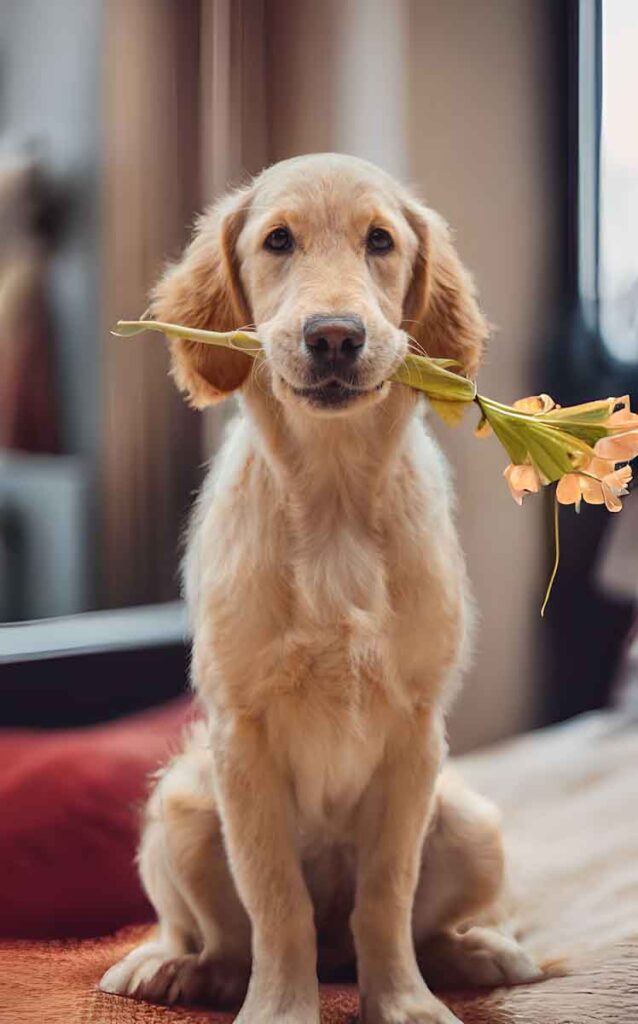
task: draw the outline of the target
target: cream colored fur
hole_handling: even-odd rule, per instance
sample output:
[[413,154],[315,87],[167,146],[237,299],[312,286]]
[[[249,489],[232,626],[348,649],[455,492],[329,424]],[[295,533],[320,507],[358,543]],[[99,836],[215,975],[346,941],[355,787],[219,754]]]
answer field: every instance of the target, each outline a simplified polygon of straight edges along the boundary
[[[238,388],[241,406],[195,510],[185,565],[185,583],[193,630],[193,680],[208,717],[159,779],[150,800],[140,854],[141,876],[159,915],[159,936],[107,972],[101,986],[108,991],[167,1001],[202,999],[233,1002],[246,992],[240,1024],[318,1024],[317,968],[332,973],[357,965],[364,1024],[449,1024],[457,1019],[430,991],[423,976],[476,985],[537,979],[535,964],[503,930],[468,926],[478,913],[496,905],[504,873],[498,818],[493,808],[445,771],[445,716],[467,658],[472,618],[464,565],[453,521],[449,474],[413,391],[386,381],[409,347],[455,358],[474,374],[487,332],[469,276],[457,258],[444,222],[378,168],[348,157],[321,154],[278,164],[207,212],[182,260],[166,272],[153,295],[153,313],[161,320],[225,330],[252,322],[266,350],[263,362],[189,342],[172,342],[174,377],[199,408]],[[362,318],[367,334],[352,401],[338,411],[316,410],[300,392],[311,379],[300,333],[307,316],[348,312]],[[282,225],[294,235],[294,251],[283,256],[264,251],[264,237]],[[395,246],[383,255],[370,254],[365,241],[372,226],[389,230]]]

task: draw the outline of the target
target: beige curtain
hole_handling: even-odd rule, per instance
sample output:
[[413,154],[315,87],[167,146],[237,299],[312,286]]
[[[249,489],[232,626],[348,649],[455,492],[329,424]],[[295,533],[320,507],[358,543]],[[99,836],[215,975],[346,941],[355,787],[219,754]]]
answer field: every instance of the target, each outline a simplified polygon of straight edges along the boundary
[[[200,72],[201,94],[201,151],[200,162],[204,202],[209,202],[225,190],[230,183],[239,183],[249,174],[258,172],[269,159],[267,131],[267,85],[265,69],[266,14],[263,0],[203,0],[201,12],[201,63]],[[203,456],[208,459],[219,445],[225,422],[234,409],[228,404],[205,411],[202,418]]]
[[127,343],[109,337],[108,328],[117,318],[135,318],[145,310],[147,293],[167,257],[176,256],[188,235],[194,214],[246,168],[256,170],[265,160],[264,90],[262,86],[263,0],[110,0],[105,9],[102,259],[103,340],[101,377],[103,405],[102,454],[102,576],[105,604],[119,606],[166,600],[177,595],[177,546],[193,491],[200,481],[203,454],[216,446],[222,414],[214,412],[209,422],[186,408],[169,379],[166,348],[154,334]]

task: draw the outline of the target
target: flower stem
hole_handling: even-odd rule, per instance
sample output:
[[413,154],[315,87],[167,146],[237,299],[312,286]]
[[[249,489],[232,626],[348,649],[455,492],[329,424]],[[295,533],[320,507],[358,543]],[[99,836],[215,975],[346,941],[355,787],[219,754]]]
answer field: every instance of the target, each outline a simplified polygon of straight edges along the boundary
[[554,494],[554,516],[553,514],[554,530],[555,558],[551,575],[547,587],[540,613],[541,617],[544,617],[545,611],[548,603],[559,566],[560,554],[559,519],[559,504]]

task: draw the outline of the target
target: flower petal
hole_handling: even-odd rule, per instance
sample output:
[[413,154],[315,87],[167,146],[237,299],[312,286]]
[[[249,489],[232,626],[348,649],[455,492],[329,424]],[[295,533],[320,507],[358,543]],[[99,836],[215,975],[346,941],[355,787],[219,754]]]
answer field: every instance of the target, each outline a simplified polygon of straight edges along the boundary
[[573,504],[578,505],[582,496],[581,479],[578,474],[570,473],[562,477],[558,482],[556,490],[556,497],[559,503],[564,505]]
[[604,504],[609,512],[618,512],[622,510],[622,503],[617,495],[613,493],[610,489],[603,485]]
[[513,403],[513,407],[519,411],[531,414],[541,414],[547,412],[555,407],[556,403],[549,395],[543,393],[536,396],[531,396],[518,400]]
[[632,477],[632,471],[630,466],[624,466],[606,475],[603,480],[603,485],[618,495],[627,494],[627,489]]
[[541,482],[538,473],[534,467],[526,464],[522,465],[511,464],[506,467],[503,474],[507,481],[513,499],[521,506],[523,499],[527,493],[536,492],[541,488]]
[[595,445],[596,454],[604,458],[616,461],[629,461],[638,456],[638,430],[633,430],[626,433],[613,435],[600,439]]
[[638,414],[631,411],[628,396],[616,400],[616,404],[620,404],[621,407],[616,409],[608,418],[608,425],[616,427],[621,426],[629,426],[638,424]]
[[619,497],[628,493],[627,489],[632,476],[632,469],[628,466],[624,466],[606,475],[602,481],[602,487],[606,508],[611,512],[616,512],[622,510],[622,504]]
[[592,479],[583,475],[581,485],[583,499],[590,504],[599,505],[604,503],[605,499],[602,482],[598,479]]
[[596,456],[590,460],[586,466],[582,467],[584,472],[587,472],[600,479],[614,472],[616,467],[614,460],[603,458]]

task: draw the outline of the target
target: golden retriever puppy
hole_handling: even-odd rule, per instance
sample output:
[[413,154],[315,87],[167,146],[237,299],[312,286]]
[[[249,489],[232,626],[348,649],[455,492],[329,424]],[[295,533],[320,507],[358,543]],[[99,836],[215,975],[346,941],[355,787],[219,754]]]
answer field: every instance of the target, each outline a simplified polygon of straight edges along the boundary
[[263,360],[186,341],[171,341],[174,378],[198,409],[236,391],[241,405],[194,513],[183,575],[193,630],[192,676],[207,716],[157,782],[148,808],[139,857],[142,880],[159,916],[158,935],[106,972],[103,990],[161,1001],[243,1001],[240,1024],[318,1024],[318,971],[335,976],[356,966],[364,1024],[450,1024],[458,1019],[431,993],[426,980],[485,985],[536,980],[540,971],[516,942],[501,931],[470,925],[500,894],[504,864],[495,809],[442,770],[446,750],[444,720],[467,658],[472,616],[463,559],[453,521],[448,469],[424,419],[424,405],[413,390],[387,380],[410,348],[456,358],[471,377],[476,372],[487,332],[470,277],[458,260],[445,223],[384,172],[361,160],[330,154],[291,159],[266,170],[248,186],[232,192],[203,216],[182,260],[167,270],[153,293],[151,310],[156,319],[220,331],[253,324],[266,354]]

